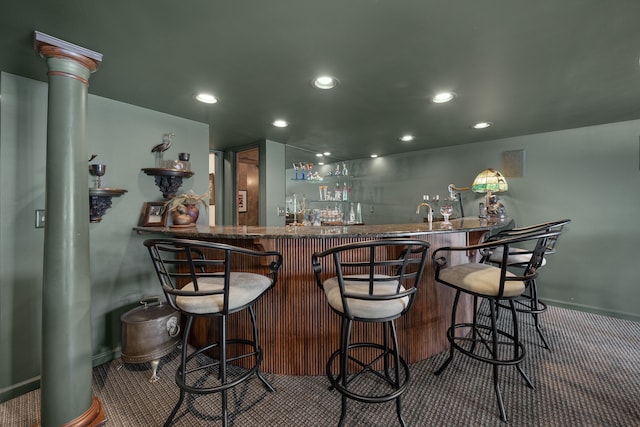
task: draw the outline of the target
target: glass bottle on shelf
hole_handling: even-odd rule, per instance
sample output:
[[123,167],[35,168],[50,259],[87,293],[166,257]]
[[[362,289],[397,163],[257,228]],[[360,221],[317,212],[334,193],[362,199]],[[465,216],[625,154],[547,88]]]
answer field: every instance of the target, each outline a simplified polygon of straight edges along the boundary
[[307,178],[308,180],[313,179],[313,172],[312,174],[313,163],[309,163],[311,162],[307,163]]
[[341,183],[337,182],[335,188],[334,194],[334,198],[336,201],[340,201],[344,199],[342,197],[343,193],[343,189],[340,186],[340,184]]

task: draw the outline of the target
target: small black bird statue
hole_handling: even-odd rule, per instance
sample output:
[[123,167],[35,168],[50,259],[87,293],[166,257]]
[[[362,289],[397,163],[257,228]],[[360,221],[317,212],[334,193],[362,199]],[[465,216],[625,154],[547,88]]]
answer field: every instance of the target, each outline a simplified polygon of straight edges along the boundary
[[170,148],[172,143],[172,138],[176,135],[172,132],[164,135],[163,138],[163,142],[154,146],[150,152],[155,153],[156,161],[156,167],[162,168],[166,166],[163,158],[164,152]]

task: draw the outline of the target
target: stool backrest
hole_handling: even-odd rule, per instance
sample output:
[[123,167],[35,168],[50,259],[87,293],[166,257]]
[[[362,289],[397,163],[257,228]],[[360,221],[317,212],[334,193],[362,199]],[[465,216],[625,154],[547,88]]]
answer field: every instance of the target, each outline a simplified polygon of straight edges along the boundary
[[[181,296],[193,296],[224,295],[224,309],[220,312],[226,315],[228,311],[230,276],[232,272],[245,271],[263,274],[271,278],[271,288],[277,283],[278,271],[282,263],[282,255],[275,251],[259,251],[220,243],[200,241],[186,239],[164,238],[147,240],[143,243],[148,249],[156,272],[167,300],[174,309],[181,310],[176,304],[176,297]],[[200,288],[199,281],[208,278],[219,278],[225,283],[222,288],[214,290],[204,290]],[[184,290],[180,288],[189,283],[193,283],[193,290]]]
[[[569,219],[563,219],[527,226],[503,230],[493,235],[488,236],[485,240],[486,242],[497,241],[501,239],[525,236],[537,233],[542,233],[557,232],[557,234],[547,239],[546,243],[545,256],[556,252],[558,240],[565,226],[572,221]],[[486,250],[481,252],[482,254],[482,262],[487,261],[491,255]],[[517,254],[521,256],[527,252],[519,251],[510,253],[513,255]]]
[[[422,277],[429,247],[429,242],[415,239],[383,239],[345,244],[331,248],[322,252],[317,252],[312,255],[312,262],[317,284],[322,289],[324,279],[335,276],[338,282],[345,314],[348,318],[353,318],[350,312],[348,299],[352,299],[382,302],[404,298],[409,298],[409,302],[401,314],[405,313],[412,305]],[[369,292],[349,293],[346,283],[367,285]],[[321,260],[329,255],[333,262],[326,262],[324,269]]]

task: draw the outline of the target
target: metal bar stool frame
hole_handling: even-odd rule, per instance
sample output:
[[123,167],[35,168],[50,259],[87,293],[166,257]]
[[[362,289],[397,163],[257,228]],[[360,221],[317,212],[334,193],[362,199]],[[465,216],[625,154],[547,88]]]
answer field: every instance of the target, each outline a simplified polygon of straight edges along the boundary
[[[341,393],[341,410],[339,426],[343,426],[346,418],[347,400],[351,399],[367,403],[379,403],[395,400],[397,416],[401,425],[406,426],[402,413],[401,396],[409,384],[409,366],[399,354],[395,320],[407,313],[412,306],[422,277],[429,247],[429,242],[412,239],[385,239],[344,244],[312,255],[312,262],[317,284],[326,294],[331,308],[341,319],[339,348],[331,354],[327,362],[326,372],[332,388]],[[366,342],[351,343],[353,322],[382,324],[382,343]],[[381,393],[367,390],[354,390],[350,387],[354,382],[367,374],[383,381],[390,387]],[[401,300],[404,307],[396,310],[383,311],[380,318],[366,310],[375,310],[382,305],[388,305]],[[358,349],[365,349],[373,352],[367,361],[361,360],[353,354]],[[328,267],[323,270],[322,261],[326,256],[332,259],[333,270]],[[349,365],[360,370],[349,373]],[[336,357],[338,361],[338,373],[334,371]],[[335,297],[335,290],[339,288],[339,298]],[[381,363],[381,371],[375,368]]]
[[[476,360],[491,364],[493,369],[493,384],[501,418],[506,423],[507,417],[499,383],[499,366],[515,366],[529,387],[533,389],[534,385],[520,365],[525,356],[525,348],[519,338],[517,314],[514,302],[525,289],[526,283],[538,277],[538,270],[543,260],[548,240],[557,238],[559,231],[549,233],[531,233],[509,238],[467,246],[455,247],[443,247],[433,251],[432,258],[435,269],[435,280],[456,290],[451,316],[451,325],[447,331],[447,338],[450,344],[449,356],[434,373],[437,376],[443,373],[453,359],[456,350]],[[503,264],[498,267],[480,263],[473,263],[449,266],[445,253],[459,251],[471,252],[476,251],[494,251],[499,248],[502,252]],[[509,247],[531,241],[536,246],[531,252],[530,261],[519,276],[508,271]],[[470,294],[473,298],[474,311],[472,322],[456,322],[457,307],[462,293]],[[502,304],[511,314],[511,331],[498,328],[496,312],[498,304]],[[489,326],[478,321],[478,300],[481,298],[489,300],[490,320]],[[491,282],[491,288],[487,288],[487,282]],[[457,330],[462,333],[456,335]]]
[[[258,251],[224,244],[184,239],[164,238],[147,240],[143,243],[148,249],[159,280],[169,304],[186,317],[185,327],[183,332],[180,365],[176,371],[175,380],[180,390],[179,399],[165,422],[164,427],[170,426],[184,400],[186,393],[199,394],[221,393],[221,418],[223,426],[228,426],[227,390],[249,379],[255,374],[270,393],[276,391],[261,374],[262,349],[259,344],[254,305],[261,296],[276,284],[279,270],[282,263],[282,255],[275,251]],[[218,340],[188,353],[188,340],[194,319],[199,317],[218,318],[219,334]],[[260,260],[266,264],[267,274],[243,273],[246,279],[258,279],[261,284],[258,290],[253,289],[254,295],[249,294],[238,300],[239,277],[234,269],[235,261],[241,257]],[[228,339],[226,328],[226,316],[248,309],[251,321],[252,339]],[[228,364],[242,359],[253,358],[251,367],[237,376],[229,375]],[[189,368],[189,362],[198,356],[217,348],[219,360]],[[203,375],[210,377],[207,371],[217,370],[218,383],[210,386],[198,385]],[[231,345],[244,352],[230,357],[227,353]],[[197,308],[195,298],[201,299],[201,306]],[[211,302],[215,302],[216,310],[212,306]]]
[[[539,299],[536,279],[532,279],[527,284],[527,286],[521,297],[514,301],[517,312],[530,314],[534,321],[535,328],[544,348],[550,350],[551,348],[541,328],[538,315],[547,311],[547,304],[543,301]],[[488,237],[485,241],[489,242],[511,237],[516,237],[537,232],[562,232],[565,225],[571,222],[569,218],[527,226],[504,230]],[[509,255],[508,262],[510,267],[523,269],[527,267],[528,260],[532,252],[514,247]],[[488,251],[483,251],[481,262],[490,263],[498,266],[502,261],[499,255]],[[559,235],[557,237],[548,240],[545,252],[545,257],[556,252]],[[542,267],[546,262],[546,257],[541,266]]]

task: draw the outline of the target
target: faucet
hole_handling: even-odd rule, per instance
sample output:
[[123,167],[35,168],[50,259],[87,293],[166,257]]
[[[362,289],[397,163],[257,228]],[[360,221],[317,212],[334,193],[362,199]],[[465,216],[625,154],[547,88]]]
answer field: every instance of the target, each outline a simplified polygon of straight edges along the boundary
[[427,221],[430,223],[432,223],[433,219],[433,212],[430,205],[428,203],[424,202],[420,204],[419,204],[416,211],[416,215],[420,214],[420,211],[421,207],[425,206],[427,209]]

